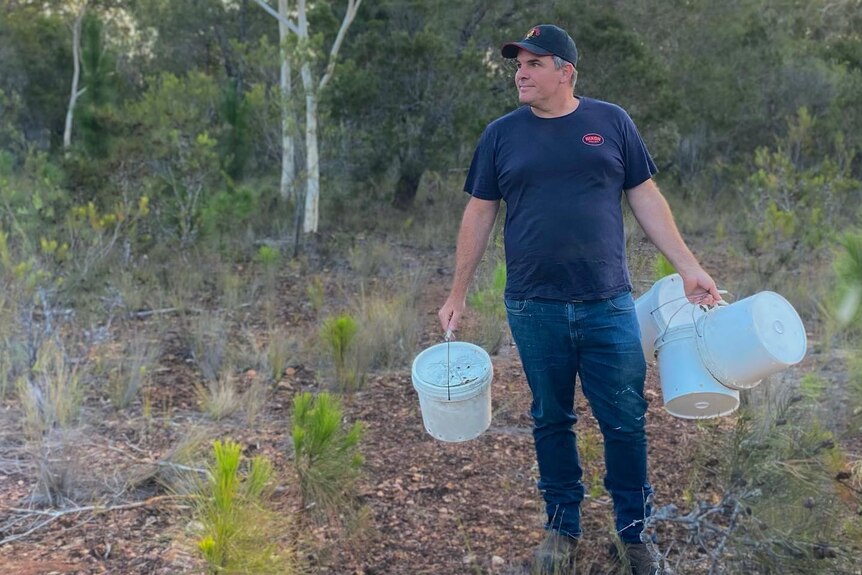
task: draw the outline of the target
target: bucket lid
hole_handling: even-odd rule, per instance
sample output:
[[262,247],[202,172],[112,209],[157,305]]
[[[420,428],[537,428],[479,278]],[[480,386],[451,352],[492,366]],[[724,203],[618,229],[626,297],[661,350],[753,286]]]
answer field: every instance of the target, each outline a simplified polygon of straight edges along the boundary
[[414,360],[412,368],[412,378],[414,386],[418,392],[444,398],[464,399],[474,396],[490,383],[493,375],[493,369],[490,357],[484,349],[471,343],[460,341],[452,341],[434,345],[421,352]]

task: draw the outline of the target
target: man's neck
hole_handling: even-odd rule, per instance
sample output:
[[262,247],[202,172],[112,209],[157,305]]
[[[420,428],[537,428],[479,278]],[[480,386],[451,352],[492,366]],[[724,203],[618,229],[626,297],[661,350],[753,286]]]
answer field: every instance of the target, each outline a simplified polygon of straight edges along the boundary
[[576,110],[580,104],[580,99],[575,96],[570,94],[565,98],[560,101],[541,106],[541,107],[531,105],[531,111],[537,116],[543,118],[555,118],[564,116],[570,114]]

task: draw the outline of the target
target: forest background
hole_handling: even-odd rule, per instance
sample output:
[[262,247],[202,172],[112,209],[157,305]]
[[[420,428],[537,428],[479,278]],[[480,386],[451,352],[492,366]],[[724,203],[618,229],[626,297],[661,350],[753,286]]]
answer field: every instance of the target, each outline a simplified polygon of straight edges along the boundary
[[[518,106],[511,67],[498,50],[537,23],[556,23],[573,34],[580,54],[577,93],[619,104],[634,118],[660,170],[658,178],[685,236],[712,274],[738,298],[771,288],[791,300],[808,327],[810,355],[800,368],[745,400],[739,417],[692,427],[692,473],[680,491],[687,511],[667,520],[678,572],[855,572],[862,529],[862,311],[862,3],[858,0],[605,1],[437,0],[291,1],[239,0],[3,0],[0,4],[0,380],[3,484],[2,556],[68,562],[81,572],[160,572],[157,568],[222,571],[260,563],[258,572],[405,572],[485,572],[511,568],[507,557],[462,551],[453,566],[427,566],[416,549],[387,571],[369,547],[341,545],[381,519],[370,484],[383,482],[384,465],[363,473],[361,459],[382,448],[352,420],[388,381],[400,381],[417,350],[441,337],[432,317],[448,286],[457,225],[466,197],[460,190],[477,139],[488,122]],[[45,535],[61,524],[72,533],[87,514],[114,507],[121,513],[147,508],[182,533],[165,542],[189,553],[137,567],[130,542],[125,555],[84,542],[86,562]],[[505,275],[497,238],[479,272],[465,336],[496,352],[508,347],[500,294]],[[626,234],[638,293],[671,269],[651,250],[629,216]],[[271,519],[261,499],[274,497],[293,519],[267,547],[251,544],[240,535]],[[139,457],[122,466],[111,446],[132,435]],[[228,438],[237,438],[256,459],[246,466]],[[779,516],[783,527],[751,529]],[[236,489],[227,508],[217,490]]]

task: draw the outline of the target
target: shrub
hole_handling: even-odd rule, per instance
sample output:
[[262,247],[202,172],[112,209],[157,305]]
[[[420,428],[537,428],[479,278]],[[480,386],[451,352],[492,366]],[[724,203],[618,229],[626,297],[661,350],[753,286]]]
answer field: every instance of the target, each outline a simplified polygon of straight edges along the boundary
[[836,288],[837,304],[835,315],[841,327],[858,326],[862,317],[862,274],[862,231],[851,231],[844,234],[839,241],[842,248],[835,261],[835,268],[838,281]]
[[306,289],[306,294],[313,310],[318,313],[322,310],[324,303],[325,291],[322,279],[316,275],[310,279]]
[[360,373],[352,363],[350,354],[354,338],[358,330],[357,322],[353,316],[346,314],[331,316],[324,321],[320,331],[320,338],[324,346],[329,353],[335,368],[337,384],[342,388],[350,389],[358,387],[362,382],[365,373]]
[[327,392],[315,396],[305,391],[294,398],[292,434],[294,451],[294,465],[298,477],[304,510],[313,504],[318,512],[332,516],[351,508],[352,490],[364,460],[358,450],[363,431],[361,423],[355,423],[347,430],[342,423],[342,411],[339,401]]
[[208,480],[195,497],[195,515],[202,527],[197,546],[212,574],[247,574],[298,573],[298,565],[292,550],[279,548],[278,539],[285,534],[284,528],[276,513],[267,508],[273,477],[272,463],[262,457],[253,458],[244,477],[240,471],[241,445],[228,440],[223,443],[217,440],[213,446],[213,460],[208,469]]
[[789,385],[777,390],[766,382],[750,392],[750,403],[742,409],[731,434],[722,425],[709,428],[699,447],[701,454],[695,458],[703,468],[697,470],[701,484],[693,487],[707,496],[693,503],[688,514],[679,513],[672,504],[656,510],[647,524],[668,520],[671,524],[685,527],[688,535],[675,537],[686,544],[678,548],[681,553],[680,561],[706,556],[710,572],[730,574],[759,573],[842,573],[853,562],[852,543],[844,529],[849,510],[839,497],[836,473],[845,467],[846,460],[833,435],[817,421],[815,405],[824,388],[823,382],[812,376],[803,381],[801,395]]

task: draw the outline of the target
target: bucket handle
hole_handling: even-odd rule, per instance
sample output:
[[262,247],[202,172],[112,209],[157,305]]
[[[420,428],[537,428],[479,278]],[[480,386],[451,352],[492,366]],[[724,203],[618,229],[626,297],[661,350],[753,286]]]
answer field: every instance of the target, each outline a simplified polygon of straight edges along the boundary
[[[694,319],[695,308],[699,307],[707,314],[712,310],[709,308],[704,308],[701,304],[688,302],[691,306],[692,323],[695,324],[695,328],[697,329],[696,322]],[[663,332],[660,337],[664,337],[666,335],[672,321],[686,306],[682,306],[671,315]],[[689,299],[688,296],[684,296],[673,299],[660,305],[653,310],[649,312],[652,315],[661,308],[669,304]],[[725,300],[716,301],[716,306],[722,306],[729,305]],[[726,295],[730,293],[726,290],[717,290],[719,294]],[[708,292],[704,292],[699,295],[701,299],[705,298]]]
[[453,333],[452,329],[447,329],[445,333],[444,338],[446,345],[447,360],[446,364],[447,368],[447,375],[446,379],[447,385],[447,401],[451,401],[450,382],[451,382],[450,369],[450,341],[452,338]]
[[[703,337],[703,334],[700,333],[698,325],[699,323],[705,324],[707,316],[711,314],[715,308],[706,309],[704,315],[695,322],[692,314],[693,323],[697,337]],[[730,305],[726,301],[722,300],[716,303],[716,307]]]

